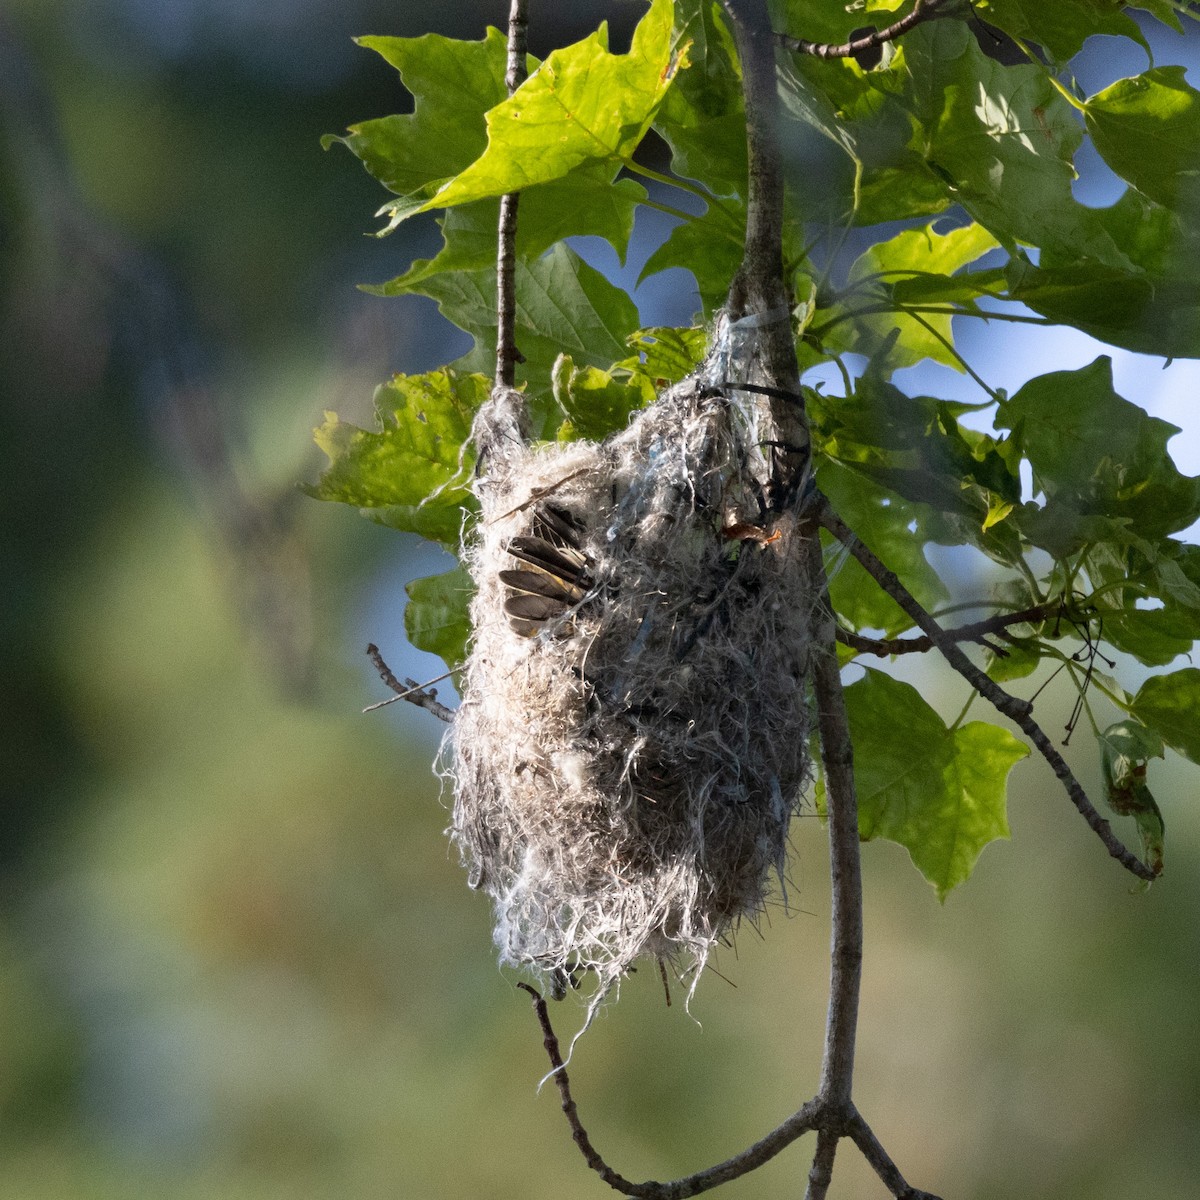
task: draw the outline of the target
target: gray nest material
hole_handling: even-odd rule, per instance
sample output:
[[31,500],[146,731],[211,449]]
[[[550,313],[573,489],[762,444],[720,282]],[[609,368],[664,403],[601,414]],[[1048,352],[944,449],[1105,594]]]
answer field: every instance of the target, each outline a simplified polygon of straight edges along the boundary
[[477,481],[482,520],[467,559],[478,590],[471,612],[474,631],[461,704],[453,726],[454,836],[475,885],[493,897],[501,961],[533,967],[554,981],[580,970],[595,971],[601,999],[642,954],[673,961],[696,978],[714,944],[764,909],[773,874],[783,880],[788,828],[807,776],[807,649],[811,605],[793,525],[764,525],[765,462],[757,429],[765,414],[760,399],[705,385],[703,372],[671,388],[607,441],[527,446],[518,433],[521,397],[500,392],[476,422],[483,470]]

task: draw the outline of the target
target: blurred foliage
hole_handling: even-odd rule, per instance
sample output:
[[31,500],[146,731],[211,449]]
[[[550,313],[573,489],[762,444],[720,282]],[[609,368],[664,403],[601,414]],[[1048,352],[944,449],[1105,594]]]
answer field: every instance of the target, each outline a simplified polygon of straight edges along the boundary
[[[399,104],[393,77],[348,40],[368,30],[477,37],[496,13],[465,2],[429,10],[379,2],[9,0],[0,23],[0,374],[5,440],[0,716],[5,732],[0,979],[0,1192],[27,1200],[246,1200],[604,1194],[570,1144],[552,1089],[536,1090],[545,1060],[526,1001],[494,967],[487,912],[447,853],[426,713],[356,714],[383,690],[358,661],[367,637],[399,647],[398,575],[437,569],[409,543],[294,493],[311,471],[302,435],[329,406],[368,420],[373,385],[391,369],[424,370],[456,351],[427,302],[359,297],[353,282],[396,275],[439,243],[430,225],[382,244],[364,241],[374,185],[319,149],[318,135]],[[1140,900],[1096,853],[1040,768],[1021,764],[1009,813],[1016,845],[987,851],[969,888],[939,908],[893,845],[867,847],[868,937],[859,1098],[912,1174],[957,1197],[1191,1198],[1200,1165],[1193,1132],[1200,1118],[1198,819],[1185,805],[1172,808],[1171,874]],[[705,984],[691,1020],[642,972],[578,1048],[575,1077],[589,1130],[628,1174],[664,1176],[694,1168],[760,1134],[810,1090],[822,1039],[828,898],[821,836],[799,825],[791,893],[796,915],[744,935]],[[774,1197],[798,1189],[802,1160],[788,1154],[728,1195]],[[557,29],[539,14],[539,55],[590,30],[600,5],[577,4]],[[942,680],[921,680],[922,696],[941,708],[964,699]],[[837,1195],[875,1195],[848,1157]],[[615,46],[643,10],[613,5]],[[1155,783],[1158,796],[1184,790],[1176,759]]]

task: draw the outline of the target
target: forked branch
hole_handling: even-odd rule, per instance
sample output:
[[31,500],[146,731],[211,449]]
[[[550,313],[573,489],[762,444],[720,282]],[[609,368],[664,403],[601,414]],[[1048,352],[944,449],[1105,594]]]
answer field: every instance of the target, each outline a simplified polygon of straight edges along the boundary
[[[1054,605],[1038,605],[1016,612],[999,614],[990,618],[944,631],[946,636],[956,642],[976,642],[998,654],[1002,651],[987,641],[990,636],[1006,637],[1006,629],[1018,624],[1038,624],[1054,613]],[[897,638],[879,639],[867,637],[839,627],[835,633],[839,642],[861,653],[869,653],[882,658],[911,653],[925,653],[934,648],[933,639],[926,635],[914,638]]]
[[1060,753],[1032,715],[1032,704],[1006,692],[969,659],[957,643],[954,633],[945,631],[912,595],[895,574],[889,569],[857,538],[824,497],[814,497],[816,515],[821,524],[840,541],[892,599],[908,614],[955,670],[965,678],[975,690],[1022,730],[1054,771],[1076,808],[1113,857],[1139,879],[1153,881],[1159,873],[1139,859],[1117,838],[1109,822],[1101,817]]
[[782,34],[778,37],[780,44],[790,51],[824,59],[859,57],[895,40],[918,25],[945,14],[949,0],[916,0],[913,10],[890,25],[842,44],[818,43]]
[[376,708],[393,701],[402,699],[429,712],[438,719],[450,724],[454,717],[454,711],[438,701],[436,690],[407,678],[401,683],[388,666],[377,647],[372,643],[367,646],[366,651],[382,680],[395,694],[390,700],[369,707]]

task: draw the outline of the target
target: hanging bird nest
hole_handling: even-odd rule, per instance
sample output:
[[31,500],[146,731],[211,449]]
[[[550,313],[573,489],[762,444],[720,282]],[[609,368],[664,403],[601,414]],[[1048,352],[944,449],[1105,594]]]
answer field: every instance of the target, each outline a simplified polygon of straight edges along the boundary
[[604,441],[528,446],[518,432],[521,397],[500,390],[478,419],[480,527],[466,555],[478,591],[472,606],[473,638],[452,735],[455,805],[452,831],[475,885],[493,897],[501,960],[534,968],[553,981],[581,970],[595,972],[601,999],[642,954],[671,961],[695,981],[714,944],[763,911],[774,877],[783,882],[788,828],[808,772],[806,680],[811,605],[793,525],[768,513],[764,497],[769,471],[760,431],[768,417],[761,397],[725,385],[730,339],[724,332],[710,361]]

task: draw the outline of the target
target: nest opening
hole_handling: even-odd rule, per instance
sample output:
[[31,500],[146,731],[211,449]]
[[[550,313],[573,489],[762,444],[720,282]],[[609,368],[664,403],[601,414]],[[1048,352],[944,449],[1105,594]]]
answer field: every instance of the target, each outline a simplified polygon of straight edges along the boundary
[[769,468],[759,431],[768,417],[761,397],[723,385],[730,354],[726,340],[697,374],[672,387],[606,441],[526,446],[500,393],[476,423],[484,465],[476,484],[482,518],[466,558],[478,590],[472,606],[473,637],[450,747],[455,799],[452,833],[475,885],[492,896],[501,961],[532,968],[553,982],[582,970],[595,973],[597,1004],[643,954],[674,962],[694,983],[714,945],[763,911],[774,877],[783,880],[789,824],[807,779],[809,595],[793,521],[766,508]]

